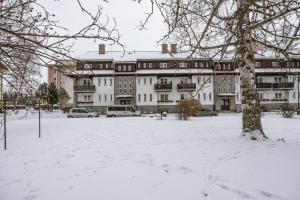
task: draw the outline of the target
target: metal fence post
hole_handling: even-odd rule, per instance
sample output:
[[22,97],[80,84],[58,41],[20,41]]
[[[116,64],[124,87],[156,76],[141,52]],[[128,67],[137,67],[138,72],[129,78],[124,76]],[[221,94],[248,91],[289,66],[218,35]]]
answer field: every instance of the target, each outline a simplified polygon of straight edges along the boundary
[[39,138],[41,138],[41,118],[40,105],[40,98],[39,100]]
[[7,143],[6,138],[7,140],[6,135],[6,102],[4,99],[3,103],[4,117],[4,122],[3,120],[4,124],[4,137],[3,135],[4,139],[4,148],[6,151],[7,147]]

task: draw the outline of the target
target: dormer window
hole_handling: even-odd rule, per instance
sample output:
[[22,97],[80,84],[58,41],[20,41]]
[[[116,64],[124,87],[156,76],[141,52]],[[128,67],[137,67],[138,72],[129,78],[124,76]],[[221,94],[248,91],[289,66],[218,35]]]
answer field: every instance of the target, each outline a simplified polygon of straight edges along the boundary
[[279,67],[279,62],[272,62],[272,67]]
[[103,64],[101,63],[100,65],[100,69],[103,69]]
[[185,62],[180,62],[179,65],[180,68],[186,68],[187,67],[187,63]]
[[143,68],[147,68],[147,63],[143,63]]
[[121,65],[118,66],[118,71],[121,71]]
[[131,65],[128,65],[128,71],[131,71]]
[[167,63],[160,63],[160,68],[167,68]]
[[84,64],[84,69],[92,69],[92,65],[90,64]]
[[152,68],[152,63],[149,63],[149,68]]
[[141,63],[138,63],[138,68],[141,68]]
[[198,62],[195,62],[195,67],[198,68]]
[[126,65],[123,65],[123,71],[126,71]]

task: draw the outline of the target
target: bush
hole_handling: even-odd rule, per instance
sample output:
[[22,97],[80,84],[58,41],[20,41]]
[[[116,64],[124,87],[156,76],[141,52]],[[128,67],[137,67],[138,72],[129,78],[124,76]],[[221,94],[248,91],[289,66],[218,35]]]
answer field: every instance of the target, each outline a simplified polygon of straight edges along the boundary
[[184,100],[178,103],[177,106],[177,118],[180,120],[187,120],[192,116],[197,116],[198,112],[201,110],[201,106],[200,102],[194,99],[189,99],[191,100]]
[[290,106],[288,105],[290,104],[285,104],[281,106],[281,110],[280,112],[283,118],[293,118],[296,113],[296,109],[295,109]]

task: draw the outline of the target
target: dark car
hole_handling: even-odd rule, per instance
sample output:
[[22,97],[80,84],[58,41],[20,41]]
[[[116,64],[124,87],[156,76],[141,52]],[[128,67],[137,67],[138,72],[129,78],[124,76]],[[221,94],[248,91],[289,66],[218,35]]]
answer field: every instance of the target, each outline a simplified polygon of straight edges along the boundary
[[193,115],[194,117],[209,116],[216,116],[219,114],[215,111],[213,111],[208,109],[202,108],[204,109],[198,110],[196,112],[195,111]]

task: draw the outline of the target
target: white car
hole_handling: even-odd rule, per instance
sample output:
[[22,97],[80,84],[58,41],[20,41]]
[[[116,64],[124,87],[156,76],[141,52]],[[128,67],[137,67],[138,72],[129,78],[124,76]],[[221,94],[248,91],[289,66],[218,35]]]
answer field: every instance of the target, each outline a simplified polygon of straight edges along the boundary
[[88,118],[99,117],[99,114],[96,112],[90,112],[83,108],[72,108],[68,114],[67,113],[67,118]]
[[141,116],[141,114],[140,112],[135,110],[132,106],[128,105],[116,105],[114,106],[109,106],[107,107],[107,111],[106,116],[109,117],[114,117],[129,116],[133,116],[131,117],[137,116]]

